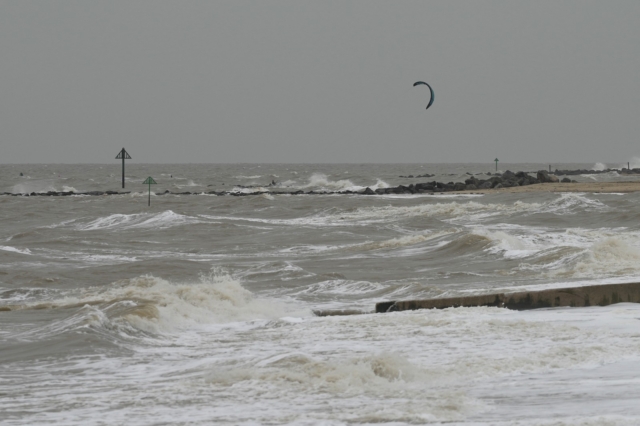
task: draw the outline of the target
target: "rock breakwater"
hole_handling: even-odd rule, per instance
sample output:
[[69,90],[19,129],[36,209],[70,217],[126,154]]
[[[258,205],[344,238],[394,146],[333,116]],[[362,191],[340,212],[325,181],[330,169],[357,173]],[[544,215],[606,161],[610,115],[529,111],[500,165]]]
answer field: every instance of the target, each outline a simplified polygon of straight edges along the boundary
[[[389,194],[410,194],[450,192],[474,190],[507,188],[532,185],[542,183],[554,183],[559,182],[559,177],[544,170],[538,171],[534,177],[528,172],[519,171],[514,173],[508,170],[501,174],[494,174],[488,173],[479,177],[472,175],[463,182],[443,182],[435,181],[396,186],[394,187],[380,188],[373,190],[368,187],[363,190],[342,190],[336,191],[314,190],[306,191],[300,190],[288,191],[277,188],[273,183],[260,187],[260,190],[252,191],[242,191],[232,190],[228,191],[182,192],[172,192],[168,190],[154,194],[157,196],[168,195],[205,195],[228,196],[242,196],[268,194],[275,195],[318,195],[341,194],[376,195]],[[5,192],[1,195],[14,196],[37,196],[41,197],[78,196],[93,196],[126,195],[132,192],[104,191],[72,192],[65,191],[61,192],[49,191],[48,192],[14,193]],[[575,182],[565,177],[562,182]],[[241,188],[246,189],[251,188],[244,186]]]

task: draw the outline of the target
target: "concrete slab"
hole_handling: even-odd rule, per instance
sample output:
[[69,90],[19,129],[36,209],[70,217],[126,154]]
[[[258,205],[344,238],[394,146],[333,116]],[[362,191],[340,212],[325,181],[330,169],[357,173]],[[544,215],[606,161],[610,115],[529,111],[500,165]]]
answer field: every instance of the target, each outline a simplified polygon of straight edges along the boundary
[[464,307],[485,306],[502,307],[517,310],[522,310],[567,306],[571,307],[602,306],[624,302],[640,303],[640,283],[628,283],[624,284],[611,284],[588,286],[551,289],[536,291],[528,291],[509,293],[503,293],[461,297],[420,300],[397,301],[381,302],[376,304],[376,313],[422,309],[442,309],[452,307]]

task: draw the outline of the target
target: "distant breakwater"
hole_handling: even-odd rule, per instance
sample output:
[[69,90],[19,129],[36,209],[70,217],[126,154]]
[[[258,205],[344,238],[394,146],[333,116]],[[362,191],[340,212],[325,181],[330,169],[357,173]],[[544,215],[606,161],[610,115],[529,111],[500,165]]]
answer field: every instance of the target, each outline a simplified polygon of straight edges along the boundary
[[627,175],[631,174],[640,175],[640,168],[633,168],[631,169],[623,168],[621,169],[615,169],[593,170],[580,169],[578,170],[560,170],[556,169],[554,173],[557,176],[573,175],[594,174],[604,174],[614,172]]
[[[566,178],[560,180],[555,174],[551,174],[544,170],[539,170],[534,177],[528,172],[519,171],[515,173],[510,171],[499,174],[494,174],[484,180],[472,175],[463,182],[450,182],[446,183],[436,181],[382,188],[372,189],[368,187],[364,189],[355,191],[349,190],[332,191],[316,190],[305,191],[301,190],[289,191],[276,189],[277,187],[272,184],[266,186],[274,189],[266,190],[246,191],[252,187],[235,186],[244,190],[240,191],[174,192],[167,190],[155,194],[156,196],[169,195],[205,195],[228,196],[243,196],[267,194],[272,195],[324,195],[341,194],[372,195],[395,194],[414,194],[451,192],[484,189],[493,189],[532,185],[541,183],[568,182],[576,182]],[[1,195],[10,196],[102,196],[131,194],[131,191],[124,192],[112,191],[62,192],[48,191],[49,192],[13,193],[5,192]]]

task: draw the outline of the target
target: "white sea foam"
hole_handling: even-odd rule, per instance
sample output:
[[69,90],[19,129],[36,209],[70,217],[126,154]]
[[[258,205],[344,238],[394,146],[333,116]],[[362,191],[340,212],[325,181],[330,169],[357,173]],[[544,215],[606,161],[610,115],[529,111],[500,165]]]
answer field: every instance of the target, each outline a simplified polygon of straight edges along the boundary
[[[110,298],[129,297],[141,300],[151,300],[153,308],[151,315],[132,313],[126,315],[122,318],[137,328],[154,332],[173,331],[186,327],[192,327],[201,324],[222,323],[278,318],[295,311],[287,307],[281,301],[257,299],[235,279],[226,273],[212,272],[209,276],[202,276],[200,283],[190,284],[174,284],[162,279],[150,277],[142,277],[129,281],[126,286],[106,292],[102,297]],[[305,310],[297,309],[300,314]]]
[[370,222],[374,222],[386,220],[393,218],[397,219],[415,217],[442,217],[445,219],[478,220],[489,217],[502,214],[508,215],[520,212],[528,212],[536,210],[540,205],[535,203],[526,203],[519,201],[512,204],[484,204],[471,201],[464,203],[455,202],[447,203],[429,203],[413,206],[399,206],[367,207],[359,208],[352,212],[340,212],[337,216],[342,220]]
[[346,179],[334,181],[330,180],[325,174],[318,173],[313,173],[309,180],[307,184],[300,187],[301,188],[317,188],[321,189],[338,191],[343,190],[357,190],[362,188],[362,187],[354,185],[350,180]]
[[88,304],[101,312],[98,322],[103,325],[107,318],[110,324],[128,326],[152,333],[173,332],[187,328],[198,327],[205,324],[216,324],[277,318],[288,315],[312,315],[310,310],[303,308],[293,308],[279,301],[257,298],[250,292],[242,287],[239,281],[220,269],[213,269],[208,275],[202,275],[199,282],[191,283],[173,283],[166,280],[148,275],[120,281],[105,287],[87,287],[79,294],[69,293],[65,296],[52,299],[45,303],[27,304],[12,309],[29,309],[35,307],[66,308]]
[[564,193],[559,195],[559,197],[552,201],[546,203],[531,213],[552,213],[560,215],[573,215],[585,212],[603,212],[611,210],[607,205],[596,199],[590,198],[583,193]]
[[8,251],[23,254],[30,255],[32,254],[30,250],[25,248],[26,249],[19,249],[14,247],[8,246],[0,246],[0,250]]
[[57,190],[51,181],[35,181],[28,181],[14,185],[11,191],[13,193],[19,193],[26,194],[33,192],[40,193],[52,191],[57,192]]
[[157,194],[153,191],[148,191],[146,192],[132,192],[128,195],[132,198],[144,197],[148,197],[150,195],[155,197],[156,195]]
[[201,184],[197,183],[190,179],[189,178],[185,184],[177,185],[178,184],[173,185],[179,188],[190,187],[202,186]]
[[506,258],[519,258],[528,256],[537,252],[537,248],[529,246],[526,241],[524,241],[516,236],[507,233],[503,231],[494,231],[484,228],[474,228],[472,233],[490,239],[494,244],[487,250],[496,253],[501,252]]
[[374,241],[351,245],[344,247],[345,249],[361,251],[388,249],[395,249],[406,246],[414,245],[431,240],[433,240],[457,232],[457,229],[450,229],[436,232],[425,232],[408,235],[380,241]]
[[640,248],[630,245],[621,238],[612,237],[601,240],[595,243],[585,251],[580,256],[576,256],[576,262],[568,265],[562,265],[559,269],[548,272],[554,276],[584,278],[594,278],[606,276],[636,276],[640,275]]
[[72,192],[74,193],[78,191],[73,187],[69,186],[63,186],[63,192]]
[[113,214],[109,216],[96,219],[87,223],[77,224],[76,229],[83,231],[88,231],[114,229],[127,229],[142,228],[163,229],[190,224],[201,223],[200,219],[194,217],[178,214],[170,210],[155,214],[146,213],[134,214]]
[[278,280],[285,282],[298,280],[315,276],[315,274],[308,271],[290,261],[279,261],[277,262],[262,263],[242,272],[238,273],[238,277],[255,279],[257,277],[277,277]]
[[[467,416],[485,411],[489,407],[472,397],[500,392],[500,383],[512,383],[521,376],[523,382],[511,392],[522,391],[519,401],[530,404],[544,400],[547,390],[545,374],[563,372],[568,376],[567,383],[580,380],[586,371],[633,356],[640,346],[632,318],[637,309],[611,308],[608,313],[585,309],[524,313],[488,308],[467,308],[301,321],[275,321],[269,331],[255,331],[255,335],[267,333],[254,346],[260,348],[260,354],[249,360],[224,364],[225,368],[211,368],[205,378],[214,388],[242,394],[248,391],[267,390],[274,401],[284,401],[295,395],[300,404],[317,404],[322,395],[332,395],[332,419],[346,419],[347,414],[373,422],[419,423],[427,421],[461,421]],[[390,400],[402,410],[376,410],[376,403]],[[515,402],[510,399],[506,402],[497,400],[486,404],[499,405],[489,410],[507,409]],[[535,409],[523,410],[514,417],[540,418]],[[531,377],[540,378],[539,387],[531,388]],[[559,395],[555,398],[568,402],[572,397]],[[611,333],[600,337],[604,326]]]
[[234,178],[241,179],[256,179],[261,178],[261,175],[257,175],[249,176],[240,175],[238,176],[234,176]]
[[471,201],[464,203],[455,202],[447,203],[426,203],[414,206],[400,206],[362,207],[349,211],[343,211],[336,209],[329,209],[310,216],[288,219],[270,219],[242,217],[199,215],[203,218],[219,220],[224,219],[238,221],[244,221],[284,225],[337,226],[363,226],[373,223],[401,220],[416,217],[440,217],[444,220],[454,223],[461,222],[478,222],[493,216],[535,212],[543,205],[536,203],[525,203],[518,200],[512,204],[486,204]]
[[606,170],[608,168],[606,164],[598,162],[597,164],[596,162],[592,168],[592,169],[598,171]]
[[380,179],[377,179],[377,183],[372,186],[369,187],[373,190],[381,188],[388,188],[389,186],[390,185]]
[[328,294],[335,295],[366,295],[384,290],[388,287],[380,283],[365,281],[351,281],[343,279],[333,279],[315,283],[297,293],[298,295],[307,294],[319,294],[324,295]]
[[[325,174],[319,173],[314,173],[309,179],[308,183],[297,187],[303,189],[310,189],[308,188],[330,191],[357,191],[364,190],[366,186],[355,185],[351,180],[346,179],[342,179],[334,181],[328,178]],[[387,188],[390,186],[381,179],[377,179],[376,184],[367,186],[373,190],[380,188]],[[284,181],[281,186],[293,186],[297,184],[293,181]]]
[[238,187],[234,187],[234,188],[230,190],[230,192],[237,193],[248,193],[263,192],[267,192],[270,190],[264,187],[256,187],[246,188]]

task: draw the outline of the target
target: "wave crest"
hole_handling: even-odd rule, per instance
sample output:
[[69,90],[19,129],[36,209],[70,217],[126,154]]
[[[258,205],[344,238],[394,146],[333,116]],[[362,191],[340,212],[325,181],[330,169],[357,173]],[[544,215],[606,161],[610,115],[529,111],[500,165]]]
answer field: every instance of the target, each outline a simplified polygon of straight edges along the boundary
[[109,216],[96,219],[88,223],[76,225],[76,229],[82,231],[102,230],[111,229],[129,229],[142,228],[165,229],[170,227],[191,224],[200,223],[200,219],[184,215],[178,214],[170,210],[155,214],[148,213],[132,214],[113,214]]

